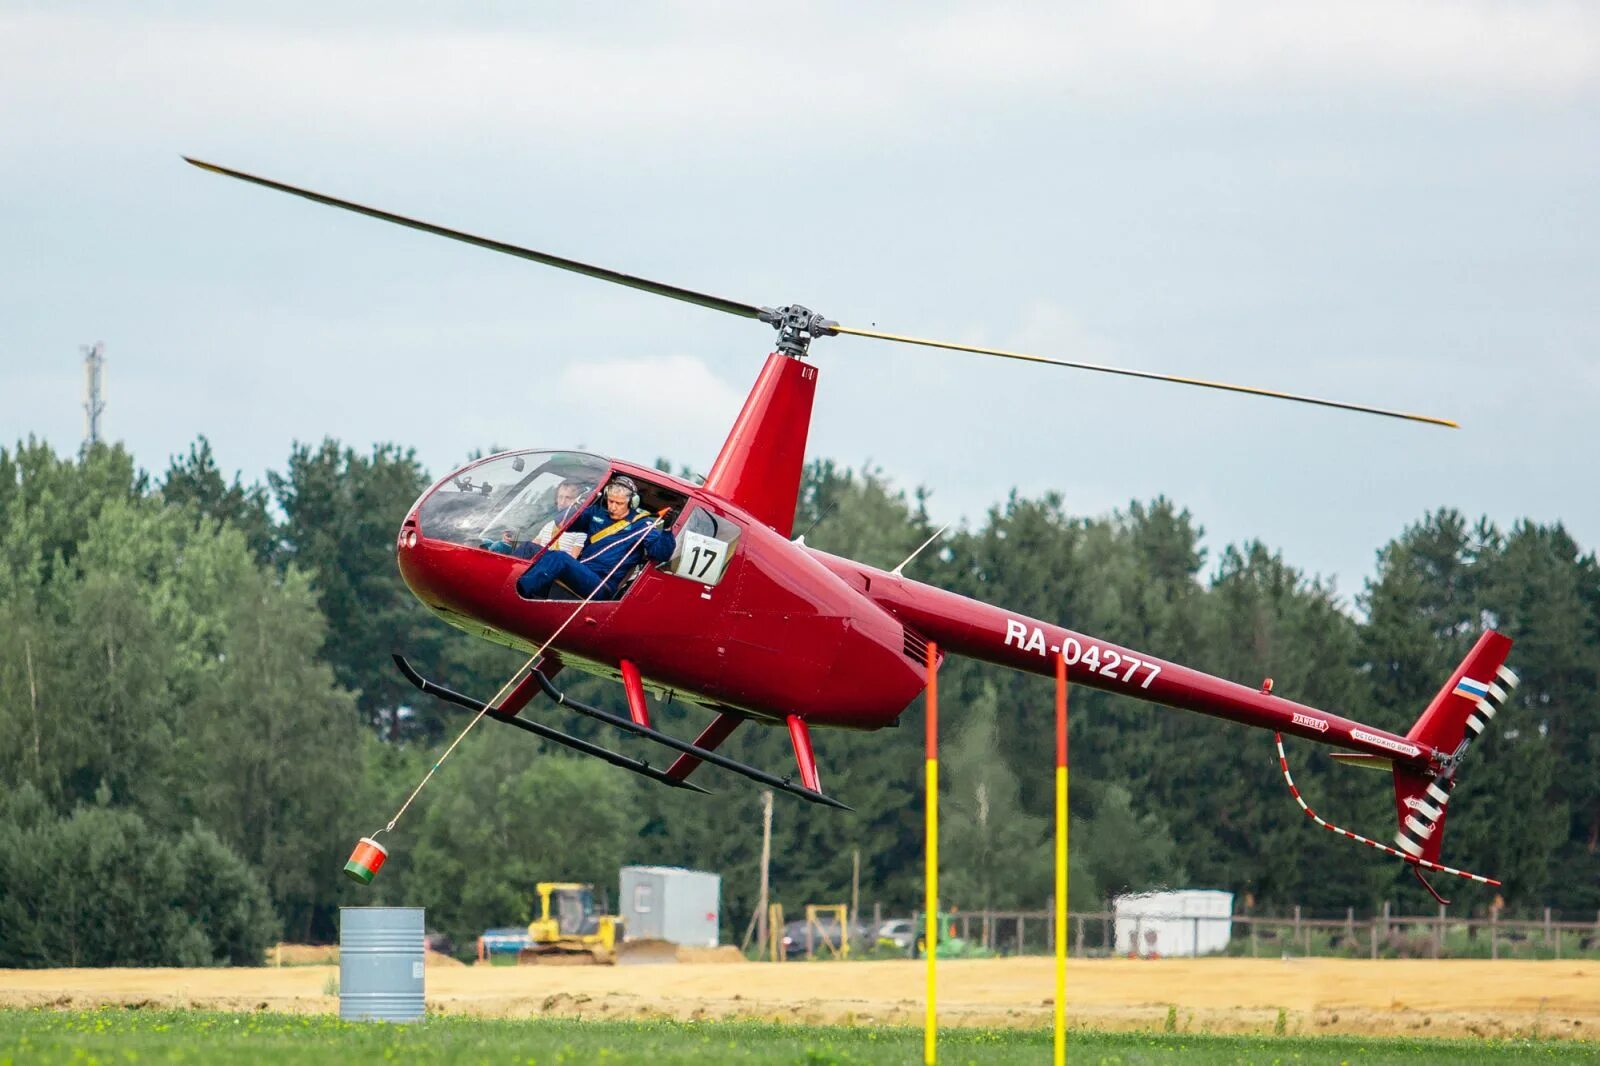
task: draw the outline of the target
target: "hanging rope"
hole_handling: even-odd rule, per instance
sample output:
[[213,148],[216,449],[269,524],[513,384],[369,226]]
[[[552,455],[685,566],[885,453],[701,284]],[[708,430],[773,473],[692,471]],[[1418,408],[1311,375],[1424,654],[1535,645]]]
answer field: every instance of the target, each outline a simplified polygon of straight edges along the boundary
[[[502,698],[541,661],[545,652],[565,629],[591,601],[594,597],[629,559],[629,552],[624,552],[616,563],[590,594],[577,604],[561,624],[530,657],[501,687],[451,743],[385,826],[371,835],[374,840],[380,833],[392,831],[411,804],[454,750],[490,710],[496,708]],[[662,525],[662,519],[658,517],[647,527],[631,537],[627,543],[638,540]]]

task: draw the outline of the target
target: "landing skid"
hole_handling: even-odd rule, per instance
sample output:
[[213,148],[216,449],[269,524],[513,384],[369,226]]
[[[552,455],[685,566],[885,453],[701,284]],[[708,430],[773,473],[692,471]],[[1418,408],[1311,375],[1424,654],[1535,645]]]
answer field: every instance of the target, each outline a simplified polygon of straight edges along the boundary
[[[573,699],[557,688],[542,671],[534,669],[531,676],[551,699],[584,715],[653,741],[671,749],[812,802],[848,811],[853,809],[832,797],[702,747]],[[490,708],[486,717],[524,730],[542,738],[673,787],[709,794],[708,790],[649,764],[510,713]],[[401,654],[391,656],[404,677],[419,690],[472,711],[483,711],[485,703],[425,679]]]
[[628,732],[644,737],[710,764],[724,768],[775,789],[787,792],[812,802],[848,811],[854,809],[819,791],[796,784],[789,778],[783,778],[635,722],[631,719],[575,701],[559,689],[536,667],[531,673],[545,694],[559,704]]
[[[671,777],[663,770],[652,766],[647,762],[629,757],[507,712],[488,709],[486,717],[524,730],[544,739],[668,785],[710,795],[708,790],[690,782]],[[403,676],[420,691],[475,712],[484,711],[484,703],[428,680],[415,670],[404,656],[396,653],[392,657]]]

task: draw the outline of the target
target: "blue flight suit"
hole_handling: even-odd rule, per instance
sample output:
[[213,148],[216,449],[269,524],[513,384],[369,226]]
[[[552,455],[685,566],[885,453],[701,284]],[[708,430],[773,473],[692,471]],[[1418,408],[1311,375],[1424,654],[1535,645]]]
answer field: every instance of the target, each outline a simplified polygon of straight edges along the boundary
[[558,580],[580,596],[601,599],[616,599],[621,584],[640,555],[657,562],[666,562],[675,551],[675,537],[668,531],[649,528],[656,518],[648,511],[637,509],[623,519],[612,519],[603,502],[596,501],[583,511],[571,528],[586,534],[586,543],[577,559],[554,546],[542,554],[517,580],[517,591],[526,599],[548,599],[551,586]]

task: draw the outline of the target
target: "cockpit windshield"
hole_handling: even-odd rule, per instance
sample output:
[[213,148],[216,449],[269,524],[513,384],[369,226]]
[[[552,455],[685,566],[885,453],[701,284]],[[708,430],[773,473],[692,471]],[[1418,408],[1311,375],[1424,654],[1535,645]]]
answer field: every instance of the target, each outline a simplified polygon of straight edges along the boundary
[[588,496],[611,466],[603,457],[577,452],[525,451],[498,455],[474,464],[442,480],[428,493],[419,510],[419,526],[423,537],[508,552],[537,538],[546,522],[559,527],[570,513],[571,504]]

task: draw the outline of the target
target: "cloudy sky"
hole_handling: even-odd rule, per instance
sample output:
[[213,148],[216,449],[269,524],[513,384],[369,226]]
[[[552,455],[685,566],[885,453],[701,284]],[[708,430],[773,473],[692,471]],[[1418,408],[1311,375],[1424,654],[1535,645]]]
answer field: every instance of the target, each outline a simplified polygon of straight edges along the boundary
[[1164,492],[1195,511],[1212,547],[1256,536],[1352,595],[1371,572],[1375,548],[1431,507],[1566,523],[1586,546],[1600,545],[1600,352],[1600,9],[1591,4],[1446,2],[874,5],[424,3],[239,5],[0,3],[0,441],[35,434],[69,450],[82,438],[80,343],[106,342],[107,430],[155,470],[202,432],[248,481],[282,465],[292,440],[407,441],[436,474],[481,446],[571,446],[706,469],[772,341],[766,327],[564,274],[223,179],[182,165],[180,152],[476,232],[754,303],[803,302],[847,324],[1318,394],[1460,419],[1459,432],[1163,385],[838,337],[812,349],[821,373],[809,451],[930,487],[935,519],[977,518],[1008,491],[1061,490],[1073,511],[1095,514]]

